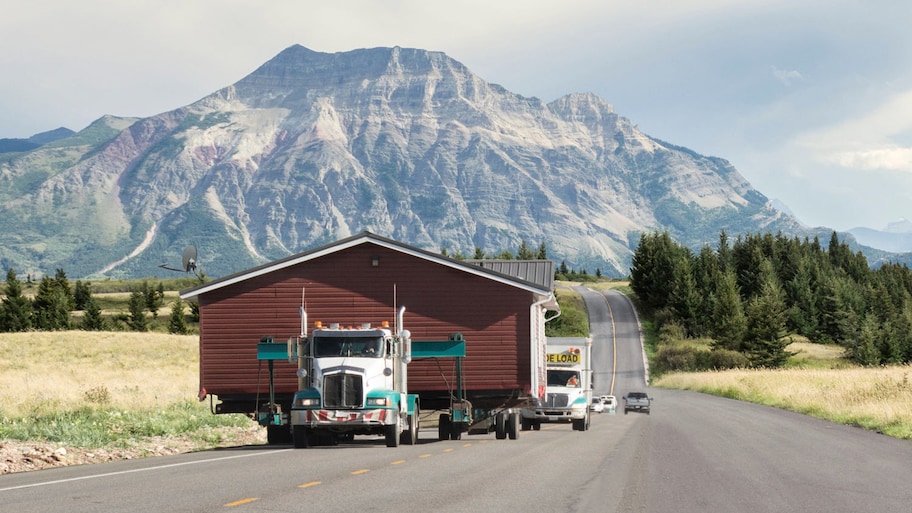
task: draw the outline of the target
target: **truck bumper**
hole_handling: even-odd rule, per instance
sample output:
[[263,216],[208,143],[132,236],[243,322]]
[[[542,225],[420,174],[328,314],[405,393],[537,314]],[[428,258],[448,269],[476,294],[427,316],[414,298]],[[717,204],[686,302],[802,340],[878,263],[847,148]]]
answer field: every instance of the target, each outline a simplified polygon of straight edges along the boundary
[[523,418],[531,419],[546,422],[550,422],[567,421],[577,419],[584,419],[587,411],[579,409],[523,409],[522,414]]
[[291,425],[305,426],[314,428],[318,427],[361,426],[378,426],[395,424],[398,420],[398,416],[395,411],[388,409],[331,410],[319,409],[309,409],[305,410],[291,410]]

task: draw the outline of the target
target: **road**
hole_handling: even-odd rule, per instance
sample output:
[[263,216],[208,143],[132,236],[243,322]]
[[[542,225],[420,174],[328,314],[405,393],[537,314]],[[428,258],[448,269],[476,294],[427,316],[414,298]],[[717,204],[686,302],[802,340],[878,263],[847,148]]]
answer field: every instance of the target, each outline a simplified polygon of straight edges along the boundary
[[452,512],[711,512],[863,512],[908,511],[912,500],[912,443],[779,410],[694,393],[646,388],[637,322],[629,302],[621,294],[583,291],[591,315],[598,392],[613,389],[619,397],[630,390],[646,390],[655,398],[653,414],[595,414],[588,432],[574,432],[568,424],[545,424],[540,431],[522,431],[518,440],[495,440],[493,435],[465,435],[461,441],[436,441],[436,430],[422,430],[419,445],[387,448],[381,439],[360,439],[354,444],[298,450],[285,447],[247,447],[0,476],[0,501],[4,511],[31,512],[287,512],[417,511]]

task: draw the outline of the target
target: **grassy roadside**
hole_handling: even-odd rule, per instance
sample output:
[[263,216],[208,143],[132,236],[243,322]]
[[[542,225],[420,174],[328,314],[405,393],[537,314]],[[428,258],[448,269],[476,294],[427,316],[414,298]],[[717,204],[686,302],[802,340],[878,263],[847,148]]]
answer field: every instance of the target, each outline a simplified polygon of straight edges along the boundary
[[[739,369],[709,372],[674,372],[653,376],[652,386],[664,388],[690,390],[761,404],[797,412],[841,424],[857,426],[897,438],[912,440],[912,366],[860,367],[844,357],[844,349],[838,346],[809,343],[798,337],[793,337],[796,341],[787,348],[793,355],[783,369]],[[632,294],[628,282],[614,281],[583,284],[596,290],[616,289],[628,295]],[[642,319],[647,335],[646,350],[651,362],[654,358],[657,337],[648,320]],[[572,295],[568,288],[574,284],[561,283],[564,294]]]
[[58,332],[0,333],[0,440],[53,442],[70,447],[90,448],[135,446],[138,441],[150,437],[182,437],[182,443],[196,449],[215,447],[229,439],[235,429],[249,429],[253,422],[241,415],[212,415],[208,403],[199,403],[196,399],[198,384],[198,337],[155,333],[60,331]]
[[786,368],[770,370],[756,369],[738,369],[714,372],[670,373],[659,377],[652,383],[656,387],[691,390],[786,409],[837,423],[865,428],[893,437],[912,440],[912,366],[895,366],[872,368],[859,367],[844,360],[840,347],[806,343],[794,343],[788,349],[797,353]]

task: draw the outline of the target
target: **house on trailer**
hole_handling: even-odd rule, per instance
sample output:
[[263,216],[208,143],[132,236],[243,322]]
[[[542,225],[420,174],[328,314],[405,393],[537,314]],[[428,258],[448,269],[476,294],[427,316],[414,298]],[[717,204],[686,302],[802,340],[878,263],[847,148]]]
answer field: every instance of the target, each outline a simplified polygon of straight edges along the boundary
[[[302,334],[300,308],[307,310],[306,333],[311,333],[315,322],[348,326],[395,324],[396,309],[405,306],[403,327],[410,331],[412,340],[445,340],[452,334],[461,333],[466,342],[466,354],[461,366],[465,397],[480,407],[493,408],[526,406],[542,396],[545,383],[545,316],[560,313],[553,291],[553,263],[549,260],[521,261],[460,261],[367,232],[210,282],[181,292],[182,299],[198,302],[200,315],[200,401],[209,397],[215,413],[242,413],[254,415],[270,396],[267,364],[257,359],[257,343],[268,337],[277,342]],[[447,407],[456,379],[455,359],[413,359],[408,372],[408,391],[419,395],[423,409]],[[280,359],[274,362],[274,398],[288,412],[297,384],[296,365]]]

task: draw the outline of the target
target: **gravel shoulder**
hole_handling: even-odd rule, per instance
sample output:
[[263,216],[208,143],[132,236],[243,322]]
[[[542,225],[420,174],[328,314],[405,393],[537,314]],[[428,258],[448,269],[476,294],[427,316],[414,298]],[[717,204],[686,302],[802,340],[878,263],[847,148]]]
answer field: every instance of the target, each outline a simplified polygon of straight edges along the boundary
[[256,425],[247,428],[221,428],[217,434],[218,442],[206,443],[186,437],[159,437],[130,441],[123,446],[95,448],[90,449],[64,446],[66,445],[46,442],[28,442],[16,440],[0,440],[0,475],[74,465],[91,464],[169,455],[191,452],[216,448],[266,444],[265,430]]

